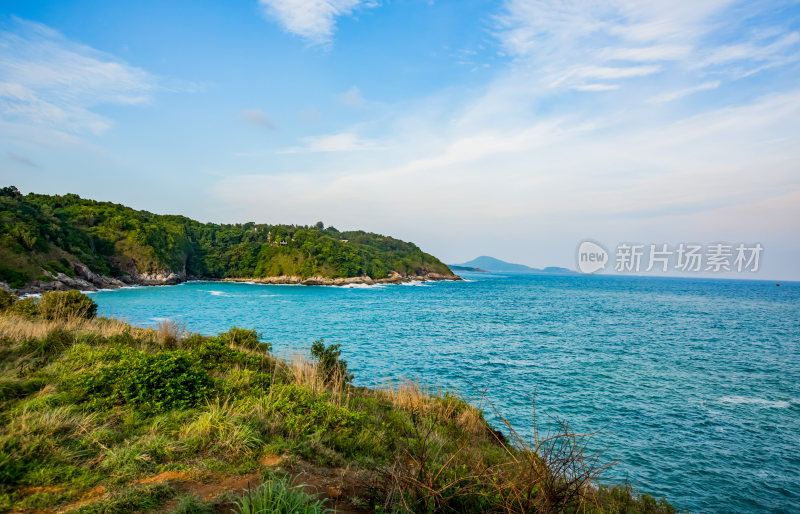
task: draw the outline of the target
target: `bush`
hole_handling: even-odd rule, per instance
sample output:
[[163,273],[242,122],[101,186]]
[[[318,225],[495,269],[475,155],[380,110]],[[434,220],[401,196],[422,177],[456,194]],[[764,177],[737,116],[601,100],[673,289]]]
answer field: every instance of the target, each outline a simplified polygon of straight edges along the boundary
[[318,371],[326,383],[332,383],[340,380],[346,384],[352,381],[353,375],[348,372],[347,367],[347,362],[339,357],[341,356],[340,344],[334,344],[326,347],[322,338],[312,343],[311,352],[311,356],[317,361]]
[[28,318],[35,318],[38,314],[38,307],[36,298],[32,297],[28,297],[16,301],[8,310],[10,312],[17,315]]
[[181,351],[164,351],[154,354],[150,354],[128,348],[110,350],[114,363],[102,367],[96,372],[83,375],[78,380],[78,385],[84,389],[86,400],[95,406],[104,406],[110,403],[134,404],[148,411],[162,412],[173,409],[194,407],[207,397],[212,387],[212,381],[204,370],[187,354]]
[[76,290],[71,290],[67,291],[51,291],[43,294],[38,303],[38,307],[39,315],[47,319],[65,319],[78,317],[90,319],[96,317],[97,305],[92,299]]
[[75,335],[61,328],[54,328],[47,333],[46,336],[40,339],[29,339],[24,342],[23,347],[26,351],[33,353],[41,357],[49,357],[58,355],[64,350],[72,345],[75,341]]
[[0,289],[0,312],[4,311],[11,307],[17,300],[17,297],[13,294],[3,289]]
[[311,514],[333,512],[332,510],[325,508],[325,500],[318,500],[302,490],[305,486],[304,484],[296,485],[293,480],[284,478],[270,480],[253,490],[247,489],[235,503],[234,512],[241,514],[259,514],[266,513],[289,514]]
[[284,425],[289,431],[304,435],[308,435],[319,432],[336,432],[346,436],[364,417],[363,412],[356,412],[331,404],[326,393],[318,394],[304,387],[292,385],[286,385],[279,389],[273,389],[273,400],[272,409],[283,417]]
[[242,348],[254,350],[262,350],[266,352],[271,351],[271,344],[266,342],[260,342],[261,336],[255,329],[251,330],[236,327],[232,327],[229,331],[218,334],[217,338],[231,345],[238,346]]

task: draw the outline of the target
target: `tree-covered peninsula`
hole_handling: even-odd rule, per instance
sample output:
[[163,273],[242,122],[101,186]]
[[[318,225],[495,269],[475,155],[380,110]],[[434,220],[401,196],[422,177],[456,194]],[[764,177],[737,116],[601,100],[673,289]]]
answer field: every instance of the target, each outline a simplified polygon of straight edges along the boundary
[[29,291],[72,288],[115,287],[125,283],[144,284],[178,283],[189,278],[210,279],[253,279],[275,283],[339,284],[349,281],[401,281],[411,279],[436,280],[457,278],[446,265],[414,244],[386,236],[362,231],[339,231],[320,222],[315,225],[224,224],[203,223],[178,215],[159,215],[112,203],[85,199],[73,194],[60,195],[22,194],[13,186],[0,188],[0,280],[13,289]]

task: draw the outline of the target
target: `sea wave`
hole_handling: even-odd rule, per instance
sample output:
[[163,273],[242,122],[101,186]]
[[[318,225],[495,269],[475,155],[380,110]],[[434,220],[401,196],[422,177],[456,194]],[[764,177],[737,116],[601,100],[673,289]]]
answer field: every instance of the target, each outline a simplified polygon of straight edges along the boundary
[[789,401],[781,400],[774,401],[756,397],[734,396],[724,396],[719,399],[719,403],[723,403],[737,405],[754,405],[766,408],[790,408],[793,402]]

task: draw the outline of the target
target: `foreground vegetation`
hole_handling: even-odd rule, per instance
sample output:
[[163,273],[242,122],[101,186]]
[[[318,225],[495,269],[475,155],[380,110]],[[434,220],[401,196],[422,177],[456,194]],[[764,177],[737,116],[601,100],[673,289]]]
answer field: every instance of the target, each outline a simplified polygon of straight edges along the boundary
[[287,275],[305,278],[316,276],[331,278],[366,276],[376,279],[386,278],[392,271],[405,275],[423,275],[433,273],[449,276],[453,273],[438,259],[420,250],[416,245],[378,234],[356,231],[341,232],[320,222],[314,226],[272,225],[249,223],[230,225],[198,222],[182,216],[152,214],[116,204],[83,199],[73,194],[51,196],[36,194],[21,195],[14,186],[0,188],[0,280],[18,289],[35,280],[48,281],[59,273],[75,276],[75,264],[85,265],[94,273],[111,277],[122,277],[135,273],[150,274],[170,272],[201,278],[259,278]]
[[96,318],[92,300],[76,292],[49,292],[39,300],[18,300],[0,290],[0,454],[0,510],[27,511],[116,512],[140,511],[215,512],[588,512],[600,513],[675,512],[669,504],[634,492],[628,487],[596,487],[595,481],[604,468],[584,454],[584,439],[563,426],[552,436],[523,440],[507,425],[510,441],[489,427],[480,411],[451,395],[427,394],[413,383],[402,383],[379,391],[355,386],[337,347],[315,341],[310,359],[279,360],[256,331],[235,328],[213,337],[185,333],[176,323],[164,322],[156,330],[132,327],[118,320]]

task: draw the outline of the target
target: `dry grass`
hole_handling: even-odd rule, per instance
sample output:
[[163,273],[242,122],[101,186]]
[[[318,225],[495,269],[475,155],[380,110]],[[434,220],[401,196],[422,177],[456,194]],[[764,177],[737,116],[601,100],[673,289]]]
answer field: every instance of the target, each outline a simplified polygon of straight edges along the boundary
[[61,320],[47,320],[39,318],[32,319],[14,315],[4,314],[0,319],[0,336],[16,341],[21,341],[34,338],[42,338],[55,329],[61,329],[78,334],[97,335],[104,337],[118,336],[128,331],[134,338],[152,341],[157,340],[157,332],[151,329],[135,328],[120,320],[107,318],[101,318],[87,319],[79,317],[72,317]]
[[185,324],[171,319],[164,319],[157,324],[156,331],[158,341],[166,348],[171,349],[175,349],[186,334]]
[[317,394],[327,394],[331,404],[345,408],[349,405],[350,389],[341,374],[335,373],[329,378],[322,372],[318,363],[306,354],[298,353],[284,359],[276,361],[275,373],[291,377],[294,384],[308,389]]

